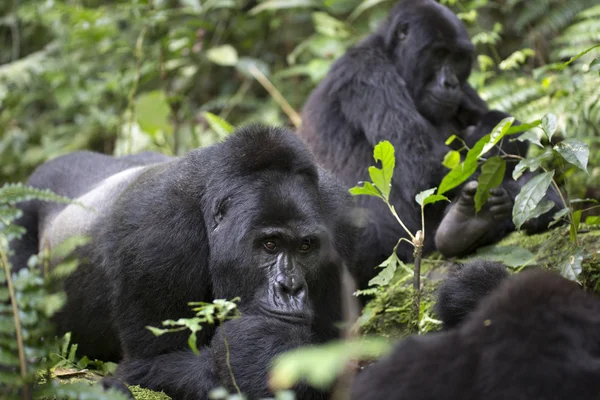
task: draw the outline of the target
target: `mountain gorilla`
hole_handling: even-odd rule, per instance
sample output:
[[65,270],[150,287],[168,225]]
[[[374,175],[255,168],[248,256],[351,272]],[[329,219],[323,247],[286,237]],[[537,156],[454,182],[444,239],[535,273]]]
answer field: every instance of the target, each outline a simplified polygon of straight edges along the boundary
[[[383,140],[389,140],[396,148],[396,167],[391,193],[391,202],[407,227],[414,233],[421,228],[420,209],[414,198],[417,193],[437,186],[447,171],[440,163],[449,149],[443,142],[454,132],[468,142],[473,143],[491,130],[506,114],[488,110],[486,105],[468,84],[474,49],[464,26],[450,10],[432,0],[404,0],[397,4],[384,24],[334,63],[327,76],[311,95],[304,108],[300,133],[321,163],[349,187],[366,178],[367,169],[373,162],[372,156],[374,145]],[[514,228],[509,216],[513,200],[501,186],[491,193],[491,198],[479,214],[465,212],[465,207],[459,207],[449,214],[444,233],[440,238],[441,250],[452,255],[466,253],[474,248],[498,239]],[[398,239],[407,235],[390,214],[384,203],[375,197],[359,196],[360,205],[369,210],[367,226],[360,241],[357,279],[363,288],[374,273],[373,268],[389,256]],[[434,249],[434,233],[445,214],[446,204],[438,203],[426,207],[424,252]],[[412,247],[402,243],[398,249],[400,259],[412,260]],[[505,142],[509,152],[525,155],[527,144],[516,145]],[[471,186],[464,195],[463,203],[472,202]],[[460,234],[466,231],[471,233],[468,238]]]
[[[588,400],[597,399],[600,388],[600,298],[584,291],[575,283],[549,271],[529,270],[508,278],[499,278],[497,265],[480,265],[476,263],[465,267],[452,286],[472,289],[472,285],[482,274],[481,269],[492,269],[488,275],[498,277],[487,282],[494,281],[500,285],[489,296],[476,298],[479,305],[455,328],[442,332],[410,337],[401,341],[387,357],[369,367],[358,376],[353,385],[352,399],[407,399],[422,400],[445,399],[517,399],[575,399]],[[447,310],[446,314],[457,321],[462,319],[462,314]],[[482,295],[486,290],[476,290]]]
[[[348,193],[325,172],[315,166],[311,153],[291,131],[254,125],[238,130],[222,143],[193,151],[179,159],[150,154],[117,158],[86,152],[74,153],[48,162],[37,169],[27,183],[33,187],[50,189],[95,209],[33,201],[20,204],[24,214],[19,223],[27,229],[26,238],[13,244],[13,266],[23,268],[29,256],[45,245],[53,246],[74,234],[88,234],[93,240],[78,251],[83,264],[66,280],[67,305],[55,319],[60,332],[71,331],[81,354],[104,360],[120,360],[118,376],[127,382],[162,391],[177,399],[205,399],[209,390],[217,386],[233,387],[221,338],[225,335],[230,345],[231,365],[242,391],[252,398],[268,396],[265,373],[273,356],[297,345],[325,341],[338,336],[337,322],[341,321],[340,278],[344,267],[352,264],[357,230],[348,216],[353,203]],[[186,332],[155,337],[146,326],[160,326],[163,320],[192,316],[187,302],[241,297],[242,318],[222,324],[216,335],[208,328],[199,332],[197,343],[203,346],[199,357],[188,349]],[[300,388],[302,398],[321,398],[321,394]]]

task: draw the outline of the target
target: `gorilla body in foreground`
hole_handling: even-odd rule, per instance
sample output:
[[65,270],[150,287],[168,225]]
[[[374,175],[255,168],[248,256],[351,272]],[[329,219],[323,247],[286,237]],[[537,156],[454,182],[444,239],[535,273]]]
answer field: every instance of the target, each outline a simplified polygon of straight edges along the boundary
[[[68,299],[66,306],[55,318],[60,332],[71,331],[82,355],[103,360],[122,360],[116,373],[125,382],[163,391],[176,399],[203,399],[214,386],[233,388],[221,339],[225,333],[231,348],[231,365],[242,391],[251,398],[267,397],[266,374],[270,360],[279,353],[302,344],[322,342],[339,336],[335,323],[341,321],[340,278],[344,266],[352,264],[357,230],[347,218],[353,203],[348,193],[313,162],[312,154],[292,132],[282,129],[252,126],[238,130],[222,143],[190,152],[186,157],[176,158],[147,154],[117,158],[86,152],[74,153],[46,163],[36,170],[27,184],[39,188],[47,188],[94,208],[96,212],[76,205],[62,205],[33,201],[20,204],[24,214],[19,223],[28,230],[24,239],[13,243],[13,266],[23,268],[29,256],[47,244],[53,246],[75,234],[91,235],[91,243],[78,250],[83,263],[65,283]],[[199,332],[197,342],[202,353],[198,357],[188,349],[186,331],[155,337],[145,326],[160,326],[163,320],[192,316],[187,302],[231,299],[240,295],[242,318],[224,323],[215,333],[208,327]],[[301,388],[300,398],[321,398],[321,394]]]
[[[396,149],[396,163],[390,201],[411,233],[421,229],[420,206],[415,201],[415,195],[424,190],[438,186],[447,170],[442,164],[443,157],[449,150],[444,141],[452,134],[456,134],[471,146],[494,127],[506,114],[496,111],[489,111],[485,103],[466,82],[470,74],[474,48],[463,24],[449,9],[432,0],[404,0],[397,4],[384,24],[334,63],[327,76],[312,94],[304,108],[300,133],[310,146],[319,162],[350,187],[367,178],[367,169],[373,162],[373,148],[380,141],[389,140]],[[502,187],[493,191],[483,210],[476,216],[472,206],[474,189],[472,185],[461,194],[461,203],[446,213],[446,204],[438,203],[426,207],[424,252],[434,249],[434,232],[446,214],[447,220],[441,235],[436,240],[441,251],[450,256],[466,253],[500,238],[514,228],[510,216],[513,200]],[[357,279],[363,288],[375,272],[373,268],[388,257],[399,238],[407,236],[380,199],[368,196],[359,196],[360,205],[369,211],[365,232],[360,241]],[[501,145],[507,153],[525,155],[527,144],[506,142]],[[397,252],[404,262],[412,259],[412,247],[401,243]],[[457,234],[469,232],[468,236]]]
[[[397,344],[391,354],[359,374],[354,384],[352,399],[388,400],[393,399],[432,400],[442,399],[489,400],[511,399],[518,400],[587,400],[598,399],[600,386],[600,298],[584,291],[575,283],[549,271],[529,270],[508,278],[501,278],[498,267],[473,264],[457,276],[451,286],[461,292],[458,300],[466,310],[473,305],[465,294],[483,294],[486,290],[474,289],[473,284],[483,274],[488,274],[483,286],[489,289],[493,281],[500,285],[481,301],[479,305],[457,327],[442,332],[410,337]],[[452,317],[454,311],[450,308],[442,317]],[[459,312],[453,316],[458,322],[462,317]],[[451,325],[449,320],[443,320],[446,326]],[[489,269],[483,273],[478,268]],[[438,309],[445,307],[440,302]]]

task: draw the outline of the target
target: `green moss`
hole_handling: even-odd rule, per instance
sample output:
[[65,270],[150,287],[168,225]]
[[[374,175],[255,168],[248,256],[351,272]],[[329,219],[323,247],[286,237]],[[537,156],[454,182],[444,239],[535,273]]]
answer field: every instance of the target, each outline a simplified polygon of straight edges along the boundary
[[[553,270],[566,274],[568,267],[573,260],[573,255],[580,251],[582,256],[581,269],[578,279],[585,289],[600,292],[600,229],[585,226],[579,234],[580,246],[574,245],[569,238],[568,232],[563,226],[541,234],[529,235],[518,232],[512,233],[494,246],[513,250],[515,246],[527,249],[534,257],[527,262],[526,267],[536,266]],[[378,288],[374,297],[367,305],[359,322],[364,333],[379,335],[392,338],[397,338],[406,335],[412,314],[411,309],[413,292],[405,271],[399,268],[390,286],[386,288]],[[435,330],[440,326],[429,318],[434,316],[431,309],[434,303],[434,291],[447,274],[452,261],[444,260],[439,253],[435,253],[422,260],[422,274],[425,278],[422,282],[423,292],[421,310],[422,325],[419,332]],[[477,254],[470,258],[478,258]]]
[[148,389],[141,388],[140,386],[129,386],[129,388],[136,400],[170,400],[171,398],[165,394],[161,392],[155,392]]

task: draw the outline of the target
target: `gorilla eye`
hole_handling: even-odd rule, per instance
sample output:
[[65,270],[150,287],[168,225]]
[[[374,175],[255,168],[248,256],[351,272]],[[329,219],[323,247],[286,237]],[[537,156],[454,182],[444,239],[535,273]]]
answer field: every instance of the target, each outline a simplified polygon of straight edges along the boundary
[[313,243],[312,243],[311,239],[303,239],[298,249],[301,252],[307,252],[311,250],[312,246]]
[[269,251],[275,251],[277,248],[277,244],[272,240],[266,240],[263,244],[264,248]]
[[397,36],[398,40],[402,41],[405,40],[408,34],[408,24],[400,24],[397,29]]

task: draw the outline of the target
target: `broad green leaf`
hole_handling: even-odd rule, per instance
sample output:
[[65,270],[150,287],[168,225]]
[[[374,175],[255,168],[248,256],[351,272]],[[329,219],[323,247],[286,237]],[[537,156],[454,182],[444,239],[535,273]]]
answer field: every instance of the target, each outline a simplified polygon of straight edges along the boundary
[[353,195],[366,195],[378,197],[382,197],[381,193],[369,182],[363,182],[363,187],[357,186],[354,187],[348,190]]
[[525,265],[534,259],[534,254],[529,250],[519,246],[504,246],[492,245],[479,248],[476,252],[475,257],[487,260],[501,262],[507,266],[515,268]]
[[585,143],[577,139],[567,139],[555,145],[553,149],[559,153],[564,160],[587,173],[587,166],[589,155],[589,149]]
[[446,167],[450,169],[452,169],[457,166],[460,162],[461,158],[460,153],[459,151],[449,151],[445,156],[442,162],[442,164]]
[[355,8],[355,9],[351,14],[348,19],[348,20],[353,21],[365,11],[368,9],[373,7],[382,2],[387,1],[388,0],[363,0],[363,2]]
[[478,179],[478,185],[474,199],[476,212],[479,212],[490,196],[490,190],[500,185],[503,180],[506,168],[506,162],[500,156],[492,156],[481,166],[481,173]]
[[161,131],[168,134],[172,134],[172,127],[169,122],[169,118],[171,111],[164,91],[158,90],[140,94],[136,100],[136,120],[141,129],[154,137],[157,133]]
[[347,25],[343,22],[335,18],[324,12],[314,12],[312,15],[313,24],[317,32],[325,36],[334,38],[339,39],[344,39],[350,37],[350,31]]
[[533,131],[529,131],[519,136],[516,140],[523,142],[528,141],[532,143],[541,148],[543,148],[544,147],[540,141],[540,140],[537,134]]
[[379,267],[384,269],[380,273],[369,281],[368,286],[384,286],[388,285],[391,280],[394,276],[395,272],[397,268],[402,262],[397,256],[395,250],[388,258],[379,265]]
[[577,235],[577,233],[579,229],[582,212],[582,210],[578,210],[573,212],[573,218],[570,225],[570,241],[575,242]]
[[446,196],[437,194],[434,194],[429,196],[424,200],[423,205],[423,206],[441,201],[446,201],[450,202],[450,201]]
[[527,168],[532,172],[536,171],[540,167],[542,162],[552,157],[552,151],[548,150],[538,156],[533,158],[522,159],[515,167],[512,174],[513,179],[517,180],[523,173]]
[[205,119],[209,124],[211,128],[221,139],[224,138],[233,132],[235,129],[233,126],[223,119],[209,112],[204,112],[203,114]]
[[482,156],[494,147],[507,133],[509,129],[512,125],[515,119],[514,117],[507,117],[500,121],[492,131],[489,136],[489,141],[484,145],[479,154],[478,157]]
[[389,198],[389,194],[391,189],[391,182],[393,175],[395,164],[394,148],[389,141],[382,141],[375,146],[373,154],[375,161],[380,161],[382,165],[381,169],[373,166],[369,168],[369,174],[373,183],[379,190],[386,199]]
[[544,116],[541,121],[542,121],[541,126],[543,130],[548,138],[550,142],[552,137],[557,130],[558,124],[557,118],[554,114],[550,113],[549,113],[545,115]]
[[590,216],[586,218],[585,223],[588,225],[600,225],[600,216]]
[[520,133],[531,129],[540,125],[542,121],[538,119],[530,123],[525,123],[518,125],[514,125],[510,127],[506,133],[506,135],[511,135]]
[[209,60],[216,64],[224,66],[235,66],[238,61],[238,55],[237,51],[233,46],[229,45],[222,45],[220,46],[214,47],[206,51],[206,55]]
[[315,0],[268,0],[261,3],[249,11],[249,15],[254,15],[266,10],[275,10],[304,7],[302,8],[311,7],[316,7],[320,6],[319,1]]
[[548,226],[548,228],[549,228],[555,225],[562,220],[562,218],[568,214],[570,210],[570,208],[566,207],[557,212],[553,215],[553,221],[550,222]]
[[[554,175],[554,171],[542,173],[534,177],[521,188],[520,193],[516,196],[514,205],[512,218],[516,228],[519,230],[523,223],[542,214],[541,211],[549,206],[544,204],[543,208],[538,208],[538,206],[545,195]],[[551,207],[545,211],[549,211],[552,207]]]
[[328,389],[350,361],[376,359],[380,357],[391,349],[390,343],[382,338],[355,338],[357,339],[331,341],[325,344],[302,347],[289,351],[277,357],[270,372],[269,386],[275,390],[291,388],[299,382],[304,381],[315,388]]
[[425,205],[423,204],[424,200],[425,200],[435,192],[436,188],[430,188],[432,189],[428,189],[417,194],[415,197],[416,202],[421,206]]
[[562,266],[560,271],[562,276],[568,279],[573,281],[577,281],[579,276],[582,271],[582,267],[583,255],[582,249],[577,249],[568,259]]
[[437,194],[442,194],[456,187],[466,181],[477,169],[478,157],[486,143],[490,142],[490,136],[489,134],[482,137],[468,152],[464,161],[452,169],[442,180],[438,189]]

